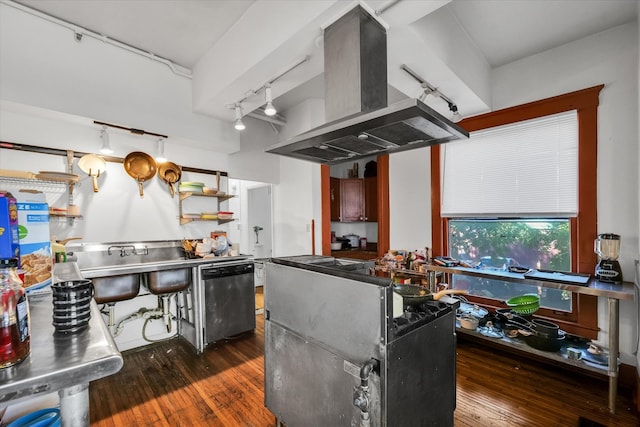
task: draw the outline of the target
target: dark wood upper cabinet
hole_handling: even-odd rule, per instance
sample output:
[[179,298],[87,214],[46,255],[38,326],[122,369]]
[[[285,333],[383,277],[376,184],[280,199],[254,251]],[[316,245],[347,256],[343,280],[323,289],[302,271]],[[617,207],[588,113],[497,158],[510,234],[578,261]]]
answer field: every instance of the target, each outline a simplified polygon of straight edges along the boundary
[[364,212],[365,216],[364,220],[367,222],[377,222],[378,220],[377,186],[377,177],[365,177],[364,180],[364,200],[365,210]]
[[351,179],[340,179],[340,221],[345,222],[364,221],[364,184],[362,179],[358,178]]

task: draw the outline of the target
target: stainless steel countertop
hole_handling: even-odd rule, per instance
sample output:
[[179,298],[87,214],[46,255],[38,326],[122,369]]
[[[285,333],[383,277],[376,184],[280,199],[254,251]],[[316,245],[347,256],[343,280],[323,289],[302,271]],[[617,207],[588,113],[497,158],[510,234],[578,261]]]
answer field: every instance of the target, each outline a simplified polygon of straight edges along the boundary
[[159,271],[176,269],[181,268],[191,268],[206,264],[213,264],[227,262],[232,262],[244,260],[252,260],[251,255],[240,255],[238,256],[225,256],[210,258],[184,259],[131,264],[123,265],[115,265],[89,268],[81,270],[83,277],[88,279],[113,276],[148,272],[151,271]]
[[53,307],[51,294],[29,297],[29,302],[31,325],[31,351],[29,356],[18,365],[0,370],[0,403],[41,393],[48,393],[81,384],[87,384],[91,381],[119,372],[123,365],[123,359],[105,325],[95,301],[91,302],[91,317],[88,328],[79,333],[66,335],[56,333],[52,323]]

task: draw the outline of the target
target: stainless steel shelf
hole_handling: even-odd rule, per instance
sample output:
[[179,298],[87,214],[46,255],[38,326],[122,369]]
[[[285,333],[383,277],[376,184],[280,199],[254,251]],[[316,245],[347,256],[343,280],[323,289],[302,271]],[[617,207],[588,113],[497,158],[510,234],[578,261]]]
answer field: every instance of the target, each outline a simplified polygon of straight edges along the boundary
[[[609,361],[607,368],[607,374],[609,378],[609,411],[615,414],[615,405],[617,393],[618,366],[617,362],[619,354],[619,300],[635,300],[635,287],[633,283],[625,282],[619,284],[602,282],[592,278],[585,286],[541,280],[526,279],[523,274],[500,271],[482,270],[463,267],[447,267],[431,264],[427,266],[428,275],[438,273],[455,274],[531,285],[570,291],[575,293],[607,298],[609,311],[608,321],[609,329],[609,347],[608,351]],[[532,348],[520,349],[547,358],[554,358],[547,352],[541,352]]]
[[599,281],[593,278],[584,286],[573,284],[531,279],[525,278],[523,274],[500,271],[484,270],[462,267],[446,267],[431,264],[427,268],[431,271],[440,272],[450,274],[457,274],[487,279],[497,280],[501,280],[513,283],[517,283],[569,291],[582,294],[611,298],[627,300],[633,300],[635,296],[633,283],[629,282],[625,282],[618,284]]
[[607,375],[608,371],[607,365],[598,365],[587,362],[581,359],[577,360],[569,359],[559,351],[555,352],[542,351],[531,347],[521,340],[506,337],[500,338],[493,338],[482,335],[480,332],[457,327],[456,332],[460,334],[472,337],[478,340],[490,342],[522,352],[535,355],[542,358],[588,371],[600,375]]

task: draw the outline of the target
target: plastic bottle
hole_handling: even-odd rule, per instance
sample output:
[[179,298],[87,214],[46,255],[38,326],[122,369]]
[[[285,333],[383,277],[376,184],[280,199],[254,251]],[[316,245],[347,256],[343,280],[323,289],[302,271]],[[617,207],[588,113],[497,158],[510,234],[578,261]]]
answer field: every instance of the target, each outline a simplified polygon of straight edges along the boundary
[[29,310],[27,298],[23,285],[16,271],[18,264],[18,258],[0,259],[0,369],[15,365],[25,359],[30,354],[30,329]]

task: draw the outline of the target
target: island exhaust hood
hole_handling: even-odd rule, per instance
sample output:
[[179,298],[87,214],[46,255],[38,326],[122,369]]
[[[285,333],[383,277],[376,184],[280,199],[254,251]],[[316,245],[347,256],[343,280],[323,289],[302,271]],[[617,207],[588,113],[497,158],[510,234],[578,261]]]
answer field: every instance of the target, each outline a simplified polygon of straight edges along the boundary
[[365,157],[414,149],[468,138],[468,132],[417,99],[409,99],[387,106],[387,57],[386,34],[385,28],[360,6],[356,6],[324,30],[324,49],[325,115],[328,123],[269,148],[268,152],[324,164],[336,164]]

